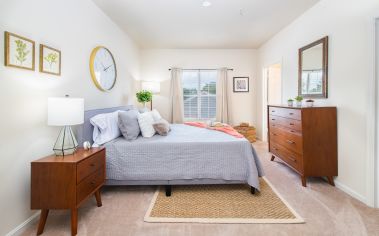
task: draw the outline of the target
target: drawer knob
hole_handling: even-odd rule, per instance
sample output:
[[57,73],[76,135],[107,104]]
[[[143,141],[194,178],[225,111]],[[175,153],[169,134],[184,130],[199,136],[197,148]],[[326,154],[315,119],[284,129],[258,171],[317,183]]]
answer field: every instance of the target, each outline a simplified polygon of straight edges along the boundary
[[287,143],[291,144],[295,144],[295,142],[290,140],[287,140]]
[[91,163],[90,166],[93,167],[96,165],[93,163]]
[[97,182],[93,181],[92,180],[91,185],[95,185],[96,183]]
[[296,159],[291,157],[289,157],[290,160],[294,162],[296,162]]
[[277,134],[275,133],[272,134],[275,136],[277,136]]
[[272,118],[271,120],[275,121],[277,119]]
[[272,112],[275,112],[275,110],[272,110]]
[[290,132],[294,133],[295,131],[294,130],[290,130]]
[[295,124],[293,123],[288,123],[293,126]]
[[293,115],[293,113],[289,113],[289,115]]

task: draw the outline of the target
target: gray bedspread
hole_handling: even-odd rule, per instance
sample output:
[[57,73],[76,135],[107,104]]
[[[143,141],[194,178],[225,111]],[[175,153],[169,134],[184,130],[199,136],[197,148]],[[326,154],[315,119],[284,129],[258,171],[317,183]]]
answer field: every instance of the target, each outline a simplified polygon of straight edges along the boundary
[[199,179],[216,179],[238,181],[245,182],[259,190],[259,185],[258,176],[263,176],[263,171],[259,159],[252,145],[245,138],[236,138],[221,132],[179,124],[171,125],[171,132],[166,136],[155,135],[151,138],[146,138],[140,137],[133,141],[128,141],[122,137],[120,137],[104,145],[106,148],[106,161],[107,179],[116,180],[176,180]]

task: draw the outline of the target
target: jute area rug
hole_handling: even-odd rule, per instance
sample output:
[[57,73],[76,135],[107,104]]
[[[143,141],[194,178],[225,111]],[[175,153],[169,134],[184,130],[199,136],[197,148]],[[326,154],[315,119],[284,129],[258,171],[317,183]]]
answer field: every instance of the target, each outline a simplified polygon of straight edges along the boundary
[[173,186],[173,192],[171,197],[166,197],[164,189],[158,189],[153,198],[144,218],[145,222],[200,223],[232,223],[239,224],[245,223],[249,224],[258,223],[304,223],[304,221],[280,195],[268,181],[266,178],[260,178],[260,182],[261,192],[256,191],[253,196],[250,192],[250,187],[246,185],[201,185]]

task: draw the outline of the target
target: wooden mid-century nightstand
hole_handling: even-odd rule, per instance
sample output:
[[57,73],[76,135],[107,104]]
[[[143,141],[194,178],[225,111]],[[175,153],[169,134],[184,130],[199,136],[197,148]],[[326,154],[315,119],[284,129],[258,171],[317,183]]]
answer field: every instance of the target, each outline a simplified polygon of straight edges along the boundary
[[50,209],[67,209],[71,210],[71,231],[72,235],[77,235],[77,210],[80,205],[93,194],[95,195],[98,208],[102,205],[100,193],[100,189],[105,182],[105,148],[93,148],[89,150],[79,149],[72,155],[62,156],[53,155],[31,162],[31,209],[41,209],[41,214],[37,234],[38,235],[42,234],[43,232],[47,217]]

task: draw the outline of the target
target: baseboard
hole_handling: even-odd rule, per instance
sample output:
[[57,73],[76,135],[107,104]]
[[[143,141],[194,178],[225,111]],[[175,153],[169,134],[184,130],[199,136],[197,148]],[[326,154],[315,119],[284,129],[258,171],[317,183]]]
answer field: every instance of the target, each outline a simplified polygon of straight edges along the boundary
[[5,235],[6,236],[15,236],[20,234],[21,232],[22,234],[22,229],[26,226],[33,222],[40,214],[40,212],[37,212],[34,214],[25,221],[19,225],[15,228]]
[[366,197],[365,197],[351,189],[352,188],[348,187],[344,184],[343,184],[337,180],[334,180],[335,184],[336,187],[349,195],[354,198],[362,202],[367,205],[367,201]]

